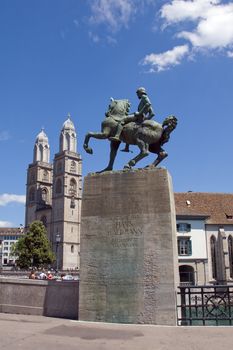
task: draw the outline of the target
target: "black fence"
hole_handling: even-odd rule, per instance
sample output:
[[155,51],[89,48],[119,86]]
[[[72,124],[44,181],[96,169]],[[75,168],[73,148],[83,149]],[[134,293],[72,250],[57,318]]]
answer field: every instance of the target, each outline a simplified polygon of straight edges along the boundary
[[214,286],[178,286],[177,303],[178,325],[199,326],[201,325],[206,326],[220,326],[233,325],[233,285],[218,285]]

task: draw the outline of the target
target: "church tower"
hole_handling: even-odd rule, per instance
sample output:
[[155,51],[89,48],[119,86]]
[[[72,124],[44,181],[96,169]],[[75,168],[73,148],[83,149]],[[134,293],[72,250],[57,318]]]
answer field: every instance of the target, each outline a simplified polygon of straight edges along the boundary
[[77,152],[77,138],[75,128],[70,116],[68,115],[67,119],[64,123],[60,135],[60,143],[59,152],[55,156],[53,166],[53,186],[52,209],[53,235],[52,239],[54,250],[56,254],[58,262],[58,266],[60,269],[75,268],[79,267],[80,235],[80,229],[81,197],[81,184],[82,164],[81,157]]
[[25,227],[27,227],[35,220],[39,220],[43,222],[47,230],[48,237],[50,240],[51,232],[51,215],[52,193],[52,165],[48,162],[50,162],[50,149],[49,145],[48,138],[43,129],[42,129],[40,133],[37,135],[34,147],[33,163],[29,165],[27,172],[26,197],[26,208]]

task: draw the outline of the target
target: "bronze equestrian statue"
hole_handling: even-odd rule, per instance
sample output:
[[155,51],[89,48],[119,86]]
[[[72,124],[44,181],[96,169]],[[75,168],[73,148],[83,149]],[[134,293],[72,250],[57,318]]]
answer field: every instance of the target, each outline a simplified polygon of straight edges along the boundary
[[126,143],[126,147],[123,151],[128,151],[128,145],[137,145],[140,150],[139,154],[128,162],[124,167],[124,169],[131,169],[139,161],[145,157],[151,152],[157,154],[157,158],[150,166],[155,167],[165,158],[169,155],[163,150],[162,145],[168,141],[170,137],[170,133],[177,127],[177,118],[174,116],[167,117],[162,124],[150,119],[154,116],[154,114],[152,106],[144,88],[138,88],[137,94],[140,101],[137,112],[132,115],[128,115],[130,108],[130,104],[128,100],[116,100],[112,99],[108,109],[105,115],[106,117],[101,126],[101,133],[90,132],[86,135],[83,147],[87,153],[92,154],[93,150],[88,145],[91,137],[98,139],[109,139],[111,147],[109,165],[100,172],[113,170],[113,166],[120,143],[122,142]]

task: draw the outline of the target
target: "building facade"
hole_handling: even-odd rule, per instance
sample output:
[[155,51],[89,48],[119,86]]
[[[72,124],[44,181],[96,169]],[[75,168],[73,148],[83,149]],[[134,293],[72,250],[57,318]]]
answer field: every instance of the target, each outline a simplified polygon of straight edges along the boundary
[[176,193],[175,196],[177,223],[177,233],[178,255],[180,279],[181,284],[193,284],[197,285],[206,284],[224,284],[233,282],[233,194],[215,193],[202,193],[189,192],[185,193]]
[[14,266],[17,258],[12,253],[12,247],[17,241],[24,233],[22,228],[0,228],[0,268],[4,267],[5,266]]
[[75,269],[79,268],[80,241],[80,224],[82,180],[82,162],[80,154],[77,153],[77,137],[74,125],[69,115],[61,128],[59,147],[59,151],[54,157],[53,163],[50,163],[50,148],[48,138],[43,129],[37,136],[34,147],[33,161],[29,166],[27,172],[26,197],[26,204],[25,227],[27,228],[33,221],[38,220],[43,222],[47,230],[47,234],[57,258],[57,267],[60,269]]

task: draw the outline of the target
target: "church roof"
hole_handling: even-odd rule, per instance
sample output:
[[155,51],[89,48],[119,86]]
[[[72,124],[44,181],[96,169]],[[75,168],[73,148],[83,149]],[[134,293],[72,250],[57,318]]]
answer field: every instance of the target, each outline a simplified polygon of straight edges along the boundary
[[67,119],[63,124],[62,130],[66,129],[67,131],[67,129],[70,130],[75,130],[74,124],[73,123],[71,119],[71,117],[68,113],[68,117]]
[[187,192],[183,193],[175,193],[175,197],[176,215],[182,217],[205,217],[207,224],[219,224],[217,225],[225,224],[229,224],[233,225],[233,194],[219,193],[213,193],[191,192]]
[[42,128],[40,132],[37,136],[36,138],[36,142],[44,142],[48,143],[48,138],[43,128]]

